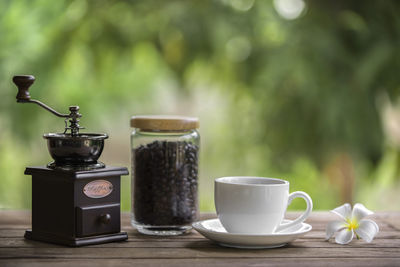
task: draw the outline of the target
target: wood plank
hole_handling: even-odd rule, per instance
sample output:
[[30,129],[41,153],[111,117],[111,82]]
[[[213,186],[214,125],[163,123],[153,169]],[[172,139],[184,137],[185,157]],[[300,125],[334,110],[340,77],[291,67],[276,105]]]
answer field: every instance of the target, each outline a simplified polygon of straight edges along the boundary
[[0,260],[0,266],[9,267],[21,266],[36,267],[56,266],[65,267],[70,267],[113,266],[129,267],[134,266],[174,266],[178,267],[189,266],[193,267],[214,266],[220,267],[225,266],[235,267],[238,266],[275,266],[280,267],[293,266],[297,267],[301,265],[310,267],[315,266],[333,267],[342,266],[364,266],[369,267],[374,266],[381,267],[391,267],[400,265],[399,258],[372,259],[358,258],[324,258],[323,260],[316,258],[260,258],[242,259],[220,258],[208,258],[206,259],[124,259],[70,259],[66,260],[52,259],[36,259],[33,261],[30,259],[14,259]]
[[[382,231],[378,233],[374,240],[377,239],[399,239],[400,237],[400,231]],[[314,239],[312,238],[319,239],[324,239],[325,237],[325,231],[315,231],[311,230],[310,232],[306,234],[303,238]]]
[[384,221],[389,224],[389,225],[395,229],[400,231],[400,212],[391,212],[390,214],[388,213],[382,215],[381,217],[382,221]]
[[121,248],[115,249],[95,247],[67,248],[62,247],[46,248],[41,248],[37,247],[31,248],[2,248],[0,251],[0,258],[58,258],[62,259],[77,258],[117,259],[138,258],[163,258],[167,259],[186,258],[225,258],[229,257],[234,258],[251,258],[255,257],[262,258],[277,258],[275,257],[288,258],[294,257],[303,258],[351,258],[355,256],[365,258],[400,258],[400,248],[360,248],[354,247],[351,249],[342,246],[334,248],[304,248],[286,247],[282,248],[259,250],[240,250],[232,248],[190,248]]
[[[108,243],[99,245],[91,246],[94,248],[165,248],[196,248],[200,247],[219,248],[220,246],[207,239],[193,239],[191,240],[171,240],[167,242],[153,241],[134,241],[130,240],[123,242]],[[3,248],[30,248],[34,247],[47,248],[51,248],[64,247],[62,246],[28,240],[22,238],[0,238],[0,250]],[[373,243],[368,243],[361,240],[354,240],[345,247],[370,248],[400,248],[400,239],[376,239]],[[308,239],[299,239],[290,243],[287,247],[330,248],[344,247],[333,242],[333,240],[329,241]]]
[[[162,236],[162,237],[143,235],[132,229],[127,231],[130,240],[134,241],[144,241],[153,240],[163,242],[167,242],[175,240],[193,240],[204,239],[204,237],[197,232],[192,230],[192,233],[186,235],[166,237]],[[12,237],[19,238],[23,237],[26,229],[0,229],[0,238],[8,238]],[[400,239],[400,231],[394,230],[395,231],[388,230],[379,232],[375,239]],[[325,231],[318,231],[313,229],[303,237],[300,237],[300,239],[325,239]]]
[[[9,227],[27,226],[31,225],[31,215],[30,211],[1,210],[0,223],[0,228]],[[330,221],[338,219],[338,216],[326,211],[314,211],[306,221],[317,224],[325,224]],[[391,212],[378,212],[369,217],[374,220],[385,222],[398,222],[400,223],[400,211],[395,211]],[[123,227],[130,227],[130,214],[127,212],[123,212],[121,216],[121,223]],[[216,217],[216,213],[201,213],[201,220],[212,218]],[[286,217],[289,219],[293,219],[299,216],[300,212],[288,212]],[[399,225],[395,223],[396,227]],[[400,227],[396,229],[400,230]]]
[[30,225],[31,223],[31,211],[21,210],[0,210],[0,215],[1,213],[0,220],[0,227],[11,225],[15,226],[22,225]]
[[[0,225],[0,230],[5,229],[5,230],[20,229],[22,230],[31,228],[31,225]],[[380,231],[389,230],[394,230],[398,231],[400,230],[390,224],[390,223],[382,221],[376,221],[379,226],[380,230]],[[307,223],[311,225],[314,231],[315,230],[325,230],[326,228],[327,223],[319,223],[311,222],[307,221]],[[134,230],[136,229],[131,226],[123,226],[120,228],[124,231],[128,231],[137,232]]]

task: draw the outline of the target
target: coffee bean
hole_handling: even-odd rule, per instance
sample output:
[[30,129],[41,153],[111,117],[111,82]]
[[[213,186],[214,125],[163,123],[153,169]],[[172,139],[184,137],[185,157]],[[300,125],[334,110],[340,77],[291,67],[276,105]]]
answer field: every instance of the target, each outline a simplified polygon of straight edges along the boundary
[[197,145],[184,141],[177,142],[167,141],[155,141],[146,145],[141,145],[132,150],[133,178],[133,209],[135,221],[141,224],[156,226],[173,226],[186,225],[197,220],[198,214],[198,198],[197,194],[198,164],[198,155],[199,149]]

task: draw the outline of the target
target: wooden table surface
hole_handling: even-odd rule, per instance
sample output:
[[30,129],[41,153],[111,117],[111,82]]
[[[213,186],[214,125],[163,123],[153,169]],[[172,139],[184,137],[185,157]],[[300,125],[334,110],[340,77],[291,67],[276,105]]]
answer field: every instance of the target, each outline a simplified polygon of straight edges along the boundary
[[[0,211],[0,266],[106,266],[234,266],[358,266],[400,266],[400,212],[377,213],[371,217],[379,224],[380,231],[375,240],[369,244],[361,240],[354,240],[351,244],[344,246],[331,242],[324,241],[326,223],[337,218],[328,212],[313,212],[312,216],[306,221],[313,226],[312,232],[282,248],[253,250],[238,249],[221,247],[206,239],[194,231],[188,235],[173,237],[156,237],[140,235],[130,226],[128,213],[122,215],[122,228],[129,233],[129,241],[76,248],[72,248],[26,240],[23,237],[25,229],[30,228],[30,213],[22,211]],[[202,218],[214,217],[214,214],[203,214]],[[296,213],[289,213],[287,217],[291,218],[295,217]]]

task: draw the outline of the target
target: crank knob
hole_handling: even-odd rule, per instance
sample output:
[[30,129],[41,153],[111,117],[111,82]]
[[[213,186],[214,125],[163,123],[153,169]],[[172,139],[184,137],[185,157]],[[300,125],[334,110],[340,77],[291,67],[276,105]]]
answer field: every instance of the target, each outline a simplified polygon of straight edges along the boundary
[[13,81],[18,88],[18,93],[16,97],[18,103],[19,102],[29,102],[30,99],[29,88],[34,82],[35,81],[35,77],[32,75],[18,75],[13,77]]

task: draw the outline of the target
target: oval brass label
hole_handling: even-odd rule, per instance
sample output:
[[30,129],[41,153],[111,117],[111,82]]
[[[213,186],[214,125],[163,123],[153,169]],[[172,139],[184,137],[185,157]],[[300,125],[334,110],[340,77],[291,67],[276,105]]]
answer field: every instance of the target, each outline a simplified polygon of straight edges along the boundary
[[102,198],[108,196],[113,190],[113,185],[109,181],[103,180],[95,180],[91,182],[90,182],[84,186],[83,191],[83,193],[87,196],[91,198]]

